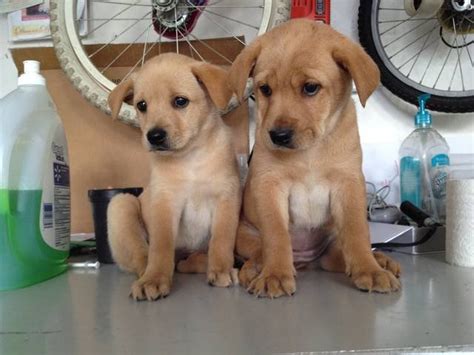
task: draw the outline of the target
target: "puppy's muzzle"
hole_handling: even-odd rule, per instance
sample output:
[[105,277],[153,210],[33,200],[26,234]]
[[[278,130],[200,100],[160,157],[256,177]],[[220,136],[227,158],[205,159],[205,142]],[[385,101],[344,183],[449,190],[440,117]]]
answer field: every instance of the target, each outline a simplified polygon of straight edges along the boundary
[[286,128],[276,128],[271,130],[270,129],[269,133],[271,140],[275,145],[288,148],[293,148],[293,138],[294,132],[292,129]]
[[167,134],[166,130],[159,128],[155,128],[148,131],[148,132],[146,136],[152,150],[158,150],[162,151],[169,150],[168,134]]

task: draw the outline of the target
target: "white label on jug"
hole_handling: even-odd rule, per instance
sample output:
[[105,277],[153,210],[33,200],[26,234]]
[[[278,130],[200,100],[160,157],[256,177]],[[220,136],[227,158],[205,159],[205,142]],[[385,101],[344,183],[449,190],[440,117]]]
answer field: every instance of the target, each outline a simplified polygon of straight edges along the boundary
[[46,244],[57,250],[65,251],[69,250],[70,232],[70,186],[68,158],[66,141],[62,127],[59,124],[54,134],[48,157],[45,163],[46,168],[43,183],[43,188],[40,217],[40,225],[43,238]]

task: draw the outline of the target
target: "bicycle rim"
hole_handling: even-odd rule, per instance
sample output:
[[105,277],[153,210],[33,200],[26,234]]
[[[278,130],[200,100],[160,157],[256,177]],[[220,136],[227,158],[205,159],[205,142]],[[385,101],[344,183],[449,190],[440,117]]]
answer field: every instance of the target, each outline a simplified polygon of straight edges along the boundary
[[393,0],[363,0],[359,12],[359,29],[362,43],[381,68],[383,84],[394,94],[411,103],[416,104],[416,96],[424,92],[431,93],[433,98],[429,104],[431,109],[448,112],[469,112],[473,110],[474,88],[474,69],[473,65],[474,51],[474,22],[471,26],[471,15],[474,19],[474,10],[457,12],[453,10],[451,0],[445,1],[434,15],[426,16],[420,14],[412,16],[408,15],[401,1]]
[[[116,69],[115,65],[125,58],[135,55],[137,60],[126,66],[131,69],[121,79],[127,78],[132,72],[140,68],[144,61],[153,55],[170,50],[171,46],[178,52],[192,56],[199,60],[214,61],[208,59],[204,53],[208,53],[219,64],[231,64],[233,59],[221,51],[217,46],[219,39],[224,37],[233,48],[242,47],[256,36],[288,18],[289,8],[289,0],[231,1],[227,0],[94,0],[89,2],[90,6],[96,6],[97,10],[89,9],[91,14],[87,19],[89,37],[81,38],[76,17],[77,0],[51,0],[51,26],[56,52],[62,67],[73,83],[88,100],[105,112],[109,112],[106,100],[108,94],[116,85],[117,80],[108,74]],[[122,50],[106,65],[100,65],[95,59],[98,53],[115,50],[114,45]],[[138,125],[133,108],[124,104],[119,118],[129,124]],[[162,11],[166,5],[171,8],[167,11]],[[90,50],[85,44],[95,45]],[[137,46],[142,51],[138,57]],[[199,17],[191,22],[192,16]],[[110,11],[103,10],[110,6]],[[100,16],[95,15],[100,11]]]

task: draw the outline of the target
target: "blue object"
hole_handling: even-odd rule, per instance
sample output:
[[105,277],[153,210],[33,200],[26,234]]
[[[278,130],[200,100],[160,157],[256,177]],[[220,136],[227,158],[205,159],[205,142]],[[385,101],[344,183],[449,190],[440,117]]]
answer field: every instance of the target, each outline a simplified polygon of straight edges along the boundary
[[415,124],[417,128],[422,127],[427,127],[431,126],[432,120],[431,114],[425,109],[427,100],[432,96],[429,94],[423,94],[418,97],[419,107],[418,111],[415,117]]
[[449,147],[444,139],[435,129],[431,127],[432,120],[431,115],[426,109],[426,102],[430,97],[429,93],[418,96],[419,108],[415,116],[415,124],[416,128],[403,142],[399,150],[400,164],[400,191],[401,202],[408,201],[425,212],[438,222],[444,222],[445,214],[446,184],[449,165]]

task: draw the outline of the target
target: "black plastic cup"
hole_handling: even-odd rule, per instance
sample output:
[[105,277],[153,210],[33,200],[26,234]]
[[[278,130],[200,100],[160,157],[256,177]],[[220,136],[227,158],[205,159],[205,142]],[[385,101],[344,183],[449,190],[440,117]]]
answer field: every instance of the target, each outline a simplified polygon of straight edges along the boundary
[[96,248],[99,262],[102,263],[110,264],[114,263],[111,253],[108,241],[107,224],[107,209],[109,203],[114,196],[120,193],[127,193],[138,197],[144,189],[140,187],[133,187],[131,188],[101,189],[97,189],[89,190],[88,193],[89,199],[92,205],[93,218],[94,222],[96,244]]

